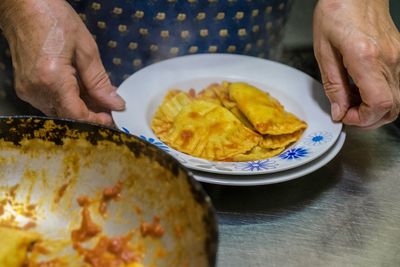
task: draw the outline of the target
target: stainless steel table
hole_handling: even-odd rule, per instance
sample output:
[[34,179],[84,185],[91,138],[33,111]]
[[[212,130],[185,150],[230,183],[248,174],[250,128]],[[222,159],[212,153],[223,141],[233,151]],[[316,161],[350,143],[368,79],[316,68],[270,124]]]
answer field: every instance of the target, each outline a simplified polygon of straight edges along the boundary
[[[333,161],[317,171],[304,177],[280,184],[252,187],[228,187],[203,184],[212,199],[218,214],[220,237],[218,260],[218,267],[287,266],[400,266],[400,127],[392,124],[373,131],[363,131],[353,128],[346,128],[347,138],[343,148]],[[0,115],[19,114],[18,108],[2,100],[0,104]]]
[[220,240],[218,260],[218,266],[376,266],[400,266],[400,127],[393,124],[377,130],[367,131],[346,127],[347,138],[343,148],[333,161],[317,171],[304,177],[280,184],[255,187],[225,187],[213,185],[204,185],[217,210],[220,230]]

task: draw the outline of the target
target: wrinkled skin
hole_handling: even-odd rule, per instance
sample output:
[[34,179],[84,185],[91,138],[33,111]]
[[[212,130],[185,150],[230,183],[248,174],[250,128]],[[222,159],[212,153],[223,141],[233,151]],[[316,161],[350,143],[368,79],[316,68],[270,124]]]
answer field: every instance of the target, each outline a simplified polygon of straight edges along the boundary
[[111,110],[123,110],[125,104],[122,98],[116,94],[116,89],[111,83],[101,62],[97,46],[93,38],[75,11],[63,0],[3,0],[0,4],[0,24],[9,43],[12,57],[16,92],[21,99],[29,103],[47,115],[83,120],[101,124],[112,125]]
[[[13,60],[16,92],[20,98],[28,102],[48,115],[77,119],[106,124],[113,123],[109,111],[124,109],[124,102],[116,93],[105,72],[94,40],[74,10],[63,0],[0,0],[0,24],[10,45]],[[400,106],[399,76],[400,40],[399,34],[390,16],[388,8],[388,0],[319,0],[314,11],[314,50],[320,68],[324,86],[332,108],[332,116],[334,120],[368,129],[376,128],[392,121],[398,117]],[[355,84],[350,84],[348,76],[353,80]]]
[[[400,91],[399,87],[400,57],[400,35],[389,14],[389,4],[387,0],[319,0],[314,11],[314,50],[320,69],[324,87],[331,104],[332,116],[334,120],[367,129],[376,128],[393,121],[398,117],[400,109]],[[353,82],[348,82],[350,77]]]

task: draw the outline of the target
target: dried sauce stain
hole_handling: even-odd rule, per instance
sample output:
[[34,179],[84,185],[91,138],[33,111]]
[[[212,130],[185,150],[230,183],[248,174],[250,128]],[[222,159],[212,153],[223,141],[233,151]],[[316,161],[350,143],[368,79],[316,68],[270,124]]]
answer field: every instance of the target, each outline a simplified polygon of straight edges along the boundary
[[103,215],[103,216],[106,215],[107,211],[108,203],[112,200],[119,200],[121,197],[121,192],[123,187],[123,183],[122,181],[118,181],[114,186],[108,187],[103,190],[102,194],[102,198],[100,202],[99,209],[99,213]]
[[102,228],[98,225],[94,223],[92,219],[89,210],[90,199],[86,196],[80,196],[77,201],[80,206],[83,207],[81,214],[82,216],[81,227],[71,232],[71,238],[73,242],[73,247],[74,245],[74,248],[77,243],[86,241],[94,237],[102,231]]
[[131,244],[129,242],[133,235],[133,233],[129,233],[127,236],[109,238],[105,236],[100,237],[100,238],[96,245],[93,249],[87,249],[79,246],[78,252],[83,255],[85,262],[92,266],[97,267],[117,267],[124,266],[128,264],[136,263],[141,261],[143,257],[142,253],[141,253]]
[[63,184],[57,191],[57,193],[54,199],[54,203],[59,203],[59,202],[64,195],[67,189],[71,182],[71,180],[69,180]]
[[163,236],[165,231],[164,230],[160,224],[160,218],[157,216],[155,216],[152,223],[148,223],[144,222],[140,225],[140,232],[143,237],[145,237],[149,236],[155,238],[159,238]]
[[[124,236],[114,237],[100,236],[94,248],[87,248],[82,246],[81,243],[85,242],[95,237],[101,233],[102,229],[96,224],[92,220],[89,213],[89,207],[91,203],[90,199],[86,196],[82,196],[77,199],[78,204],[83,207],[82,214],[82,220],[80,228],[71,232],[71,236],[73,247],[79,254],[83,256],[85,262],[94,267],[118,267],[140,262],[143,258],[143,249],[139,249],[131,244],[130,241],[133,237],[134,231]],[[120,180],[116,185],[103,189],[103,200],[108,201],[119,197],[123,184]]]

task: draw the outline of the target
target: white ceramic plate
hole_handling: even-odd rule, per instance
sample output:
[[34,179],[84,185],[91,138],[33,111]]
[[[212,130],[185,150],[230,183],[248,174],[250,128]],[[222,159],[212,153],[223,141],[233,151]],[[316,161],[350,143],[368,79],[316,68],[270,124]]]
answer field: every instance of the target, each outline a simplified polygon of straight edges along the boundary
[[[119,88],[119,94],[127,101],[126,110],[122,112],[113,112],[113,117],[116,124],[120,129],[140,137],[163,149],[175,157],[188,168],[208,172],[235,175],[254,175],[268,173],[274,173],[298,167],[311,161],[322,155],[335,143],[342,129],[342,124],[333,122],[330,117],[330,105],[325,95],[321,84],[302,72],[282,64],[267,60],[248,56],[225,54],[201,54],[174,58],[151,65],[137,72],[123,82]],[[192,88],[199,91],[213,82],[220,82],[224,80],[229,81],[243,81],[254,85],[263,90],[267,91],[284,105],[285,109],[295,114],[309,124],[301,139],[279,155],[272,158],[257,161],[243,162],[215,162],[194,157],[175,150],[160,142],[151,129],[150,124],[154,114],[168,90],[172,88],[179,88],[183,90],[188,90]]]
[[248,186],[263,185],[279,183],[295,179],[306,175],[324,166],[334,158],[338,154],[342,147],[345,141],[346,136],[345,132],[342,132],[335,144],[326,152],[318,158],[308,163],[294,169],[289,170],[276,173],[248,176],[244,176],[234,175],[236,176],[209,173],[197,171],[193,171],[194,177],[198,181],[207,183],[224,185],[237,186]]

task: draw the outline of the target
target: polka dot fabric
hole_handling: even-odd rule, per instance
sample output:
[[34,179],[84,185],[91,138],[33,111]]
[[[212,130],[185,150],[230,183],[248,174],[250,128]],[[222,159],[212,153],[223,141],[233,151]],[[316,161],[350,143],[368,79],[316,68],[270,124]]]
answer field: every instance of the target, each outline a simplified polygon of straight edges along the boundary
[[[152,0],[148,1],[138,0],[98,0],[94,1],[78,0],[69,0],[69,2],[81,17],[98,44],[103,62],[114,85],[118,86],[123,80],[136,71],[145,66],[161,60],[177,56],[198,53],[230,53],[245,54],[270,59],[281,39],[281,35],[290,7],[291,0]],[[0,57],[0,71],[2,76],[9,77],[10,73],[10,64],[9,57],[4,53]],[[0,40],[0,47],[6,46],[4,40]]]

